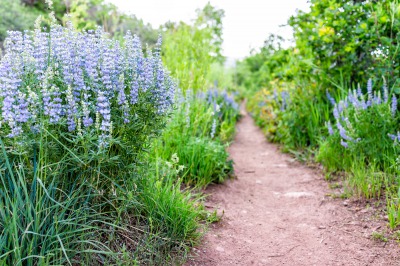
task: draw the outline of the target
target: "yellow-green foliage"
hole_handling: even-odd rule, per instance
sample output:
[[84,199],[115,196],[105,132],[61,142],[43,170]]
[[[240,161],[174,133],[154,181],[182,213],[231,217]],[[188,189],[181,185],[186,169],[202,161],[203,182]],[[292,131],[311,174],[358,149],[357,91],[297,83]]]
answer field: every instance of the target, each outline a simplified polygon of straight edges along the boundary
[[181,22],[180,24],[169,29],[165,35],[163,50],[164,54],[163,58],[165,63],[173,76],[179,80],[179,86],[184,92],[190,89],[195,93],[198,91],[204,90],[206,82],[205,76],[206,77],[213,59],[211,55],[212,47],[210,41],[212,37],[211,32],[208,28],[199,29]]

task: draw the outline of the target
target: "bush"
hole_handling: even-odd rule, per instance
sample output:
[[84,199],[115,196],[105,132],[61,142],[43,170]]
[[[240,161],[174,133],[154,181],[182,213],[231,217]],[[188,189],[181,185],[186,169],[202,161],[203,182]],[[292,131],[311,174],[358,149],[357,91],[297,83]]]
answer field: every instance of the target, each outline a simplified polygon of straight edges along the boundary
[[394,145],[394,138],[398,138],[392,134],[398,131],[397,114],[397,100],[395,95],[390,101],[388,89],[384,87],[382,95],[380,92],[373,92],[372,87],[372,81],[370,81],[368,87],[366,96],[363,94],[361,89],[350,91],[345,99],[335,103],[333,110],[336,129],[333,129],[329,121],[328,126],[330,135],[321,148],[319,159],[329,170],[349,170],[354,162],[363,162],[366,166],[371,165],[375,165],[378,169],[383,170],[388,169],[397,156],[397,151]]
[[188,92],[185,98],[181,97],[181,104],[172,117],[160,140],[155,144],[154,148],[161,158],[168,161],[175,152],[181,163],[185,168],[184,183],[205,186],[213,182],[221,182],[233,171],[232,164],[228,159],[228,154],[223,143],[231,139],[233,135],[236,122],[238,118],[238,106],[230,96],[226,92],[221,93],[216,90],[212,90],[204,94],[200,94],[196,96]]
[[28,162],[36,144],[41,141],[46,150],[49,162],[65,161],[65,172],[58,173],[58,177],[65,180],[82,174],[93,177],[92,182],[105,183],[111,180],[120,183],[138,161],[138,157],[149,139],[159,135],[173,103],[175,86],[161,62],[159,46],[153,54],[148,50],[147,57],[143,56],[140,40],[129,33],[125,36],[125,45],[121,46],[118,42],[108,39],[103,31],[77,33],[72,27],[64,28],[54,24],[48,33],[37,29],[33,32],[11,32],[5,46],[6,52],[0,64],[0,97],[2,132],[7,149],[12,153],[24,153],[27,157],[26,169],[32,169]]
[[[178,252],[186,252],[187,247],[198,238],[198,221],[202,215],[190,192],[181,192],[178,177],[168,174],[168,182],[157,183],[165,178],[158,175],[155,166],[144,162],[148,158],[145,154],[150,141],[161,133],[173,104],[175,86],[161,62],[159,44],[154,53],[148,50],[147,57],[143,56],[139,39],[127,33],[124,45],[109,39],[102,30],[78,33],[70,25],[67,29],[54,24],[48,33],[37,28],[34,32],[10,32],[5,46],[6,52],[0,63],[0,89],[1,125],[0,138],[4,143],[0,171],[1,204],[0,225],[2,240],[0,245],[1,261],[10,265],[23,261],[26,265],[75,263],[132,264],[139,262],[164,261],[171,250]],[[140,242],[148,249],[141,248]]]

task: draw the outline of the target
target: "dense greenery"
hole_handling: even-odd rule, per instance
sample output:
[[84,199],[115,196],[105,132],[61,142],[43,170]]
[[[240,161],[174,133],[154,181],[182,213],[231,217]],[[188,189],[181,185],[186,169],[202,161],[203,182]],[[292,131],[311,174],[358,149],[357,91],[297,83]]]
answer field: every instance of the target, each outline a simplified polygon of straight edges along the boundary
[[270,36],[260,51],[253,53],[238,64],[238,72],[236,79],[247,89],[246,93],[249,97],[248,106],[258,124],[262,127],[270,140],[281,143],[284,150],[293,153],[300,159],[316,160],[323,165],[327,173],[327,177],[334,178],[336,173],[345,172],[347,188],[356,195],[368,198],[386,196],[390,226],[393,228],[400,224],[400,210],[398,206],[399,175],[398,160],[398,124],[397,99],[400,92],[399,88],[400,68],[399,64],[400,8],[399,2],[390,0],[378,1],[364,0],[360,1],[322,0],[311,0],[309,12],[300,11],[287,22],[294,30],[294,47],[283,48],[281,40],[278,36]]
[[[1,0],[0,11],[23,14],[20,20],[0,20],[1,31],[10,30],[4,43],[5,52],[0,61],[0,233],[0,265],[125,265],[148,264],[160,265],[181,263],[191,246],[198,241],[205,225],[218,218],[203,209],[198,188],[214,182],[221,182],[232,173],[232,164],[225,149],[232,137],[238,116],[238,106],[230,95],[216,88],[210,89],[212,73],[210,67],[223,61],[221,54],[221,19],[224,12],[209,5],[198,11],[198,18],[193,25],[179,23],[165,27],[163,45],[153,29],[131,15],[122,14],[112,5],[100,0],[52,1],[53,14],[47,15],[50,8],[41,1],[15,1]],[[143,47],[138,36],[132,35],[130,31],[141,36],[151,47]],[[220,77],[220,83],[231,84]],[[67,18],[64,12],[69,12],[71,16]]]
[[202,10],[198,10],[198,19],[191,25],[181,23],[177,25],[168,25],[164,46],[164,60],[172,75],[177,77],[182,92],[179,98],[181,103],[173,115],[165,131],[154,147],[159,155],[167,161],[175,153],[186,170],[183,179],[187,184],[205,186],[213,182],[221,182],[232,173],[232,164],[228,159],[226,145],[231,139],[234,132],[234,126],[238,118],[239,111],[234,99],[225,92],[220,92],[216,89],[209,91],[212,75],[211,66],[215,64],[220,65],[221,57],[219,53],[221,46],[221,34],[220,25],[223,12],[207,4]]
[[[158,32],[150,24],[146,24],[140,19],[133,15],[120,12],[115,5],[108,3],[103,0],[75,0],[71,1],[57,0],[52,0],[52,9],[58,22],[62,24],[71,19],[75,27],[79,30],[95,30],[99,25],[104,27],[105,30],[113,36],[122,37],[129,30],[139,36],[143,42],[153,46],[157,42]],[[0,45],[4,40],[8,30],[17,30],[21,31],[29,29],[33,29],[34,22],[39,15],[48,18],[50,9],[44,0],[0,0],[0,34]]]

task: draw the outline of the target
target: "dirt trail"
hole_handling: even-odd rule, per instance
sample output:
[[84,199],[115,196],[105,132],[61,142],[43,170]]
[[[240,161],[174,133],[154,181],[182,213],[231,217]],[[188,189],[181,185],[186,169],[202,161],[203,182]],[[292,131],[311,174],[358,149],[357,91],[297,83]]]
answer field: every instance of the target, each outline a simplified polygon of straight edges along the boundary
[[394,241],[384,242],[371,239],[372,232],[384,228],[385,224],[380,217],[372,218],[377,215],[373,207],[359,207],[353,202],[347,202],[327,196],[331,191],[320,173],[296,162],[290,156],[280,153],[276,146],[267,142],[263,134],[254,124],[249,116],[245,115],[238,125],[236,138],[229,151],[234,162],[237,179],[229,181],[225,184],[210,187],[207,191],[211,195],[207,202],[207,206],[225,212],[221,222],[214,225],[206,235],[202,246],[195,249],[193,257],[185,265],[337,265],[400,265],[400,249]]

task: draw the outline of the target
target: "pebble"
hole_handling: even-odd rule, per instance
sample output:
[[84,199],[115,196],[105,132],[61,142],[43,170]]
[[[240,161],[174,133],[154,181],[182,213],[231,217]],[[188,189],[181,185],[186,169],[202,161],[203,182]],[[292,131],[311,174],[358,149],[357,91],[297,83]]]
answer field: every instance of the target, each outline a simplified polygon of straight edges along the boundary
[[224,248],[219,246],[218,247],[217,245],[216,250],[220,252],[224,252]]

